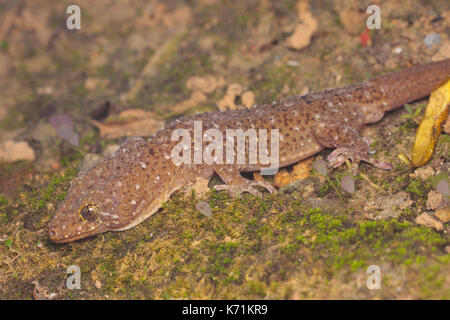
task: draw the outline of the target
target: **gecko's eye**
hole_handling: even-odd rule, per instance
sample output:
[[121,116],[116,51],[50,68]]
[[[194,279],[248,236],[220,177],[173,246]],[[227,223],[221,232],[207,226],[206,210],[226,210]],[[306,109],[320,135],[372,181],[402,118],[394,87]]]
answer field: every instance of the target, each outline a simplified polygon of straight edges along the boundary
[[98,216],[99,210],[98,206],[96,204],[90,203],[88,204],[86,204],[80,207],[79,212],[79,214],[82,220],[85,221],[92,222],[96,220]]

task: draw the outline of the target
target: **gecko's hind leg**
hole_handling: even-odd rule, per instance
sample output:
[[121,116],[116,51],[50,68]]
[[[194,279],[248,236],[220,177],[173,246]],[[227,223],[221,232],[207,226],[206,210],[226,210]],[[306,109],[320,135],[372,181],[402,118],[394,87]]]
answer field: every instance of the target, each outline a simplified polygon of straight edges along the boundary
[[329,165],[334,168],[340,166],[349,158],[352,162],[352,172],[356,175],[358,168],[359,162],[364,161],[369,163],[380,169],[388,170],[393,167],[390,163],[376,161],[371,155],[375,152],[369,149],[370,142],[370,138],[362,138],[356,130],[346,124],[335,124],[339,121],[330,121],[328,122],[323,122],[313,128],[313,132],[319,143],[328,148],[336,148],[328,157]]
[[377,161],[366,153],[360,152],[344,147],[339,147],[330,154],[327,159],[329,162],[330,167],[336,168],[343,164],[349,158],[352,162],[352,170],[353,174],[356,174],[358,170],[359,162],[363,161],[367,162],[380,169],[387,170],[393,169],[391,163]]
[[268,182],[264,181],[255,181],[247,179],[241,176],[240,172],[234,169],[229,165],[225,167],[214,168],[216,172],[219,176],[225,183],[224,185],[216,185],[215,188],[217,190],[226,190],[229,192],[230,196],[234,198],[245,192],[247,192],[257,196],[261,196],[261,192],[255,187],[262,187],[266,189],[271,193],[276,192],[276,190],[274,186]]

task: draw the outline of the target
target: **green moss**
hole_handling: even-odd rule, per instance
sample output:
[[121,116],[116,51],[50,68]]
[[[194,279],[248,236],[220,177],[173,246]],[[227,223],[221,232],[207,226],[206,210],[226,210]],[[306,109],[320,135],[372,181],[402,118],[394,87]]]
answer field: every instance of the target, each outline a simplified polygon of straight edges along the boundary
[[404,176],[398,176],[397,178],[396,176],[396,180],[395,178],[396,183],[400,184],[401,183],[404,181],[405,181],[406,177]]
[[[174,114],[167,113],[167,109],[161,108],[159,106],[174,105],[179,102],[189,98],[191,93],[186,87],[186,83],[190,76],[207,74],[212,66],[211,62],[208,55],[191,55],[190,53],[179,50],[172,53],[172,57],[166,57],[157,67],[158,71],[156,75],[147,80],[148,86],[138,94],[136,98],[132,103],[135,107],[140,108],[144,105],[147,109],[156,113],[163,117],[174,116]],[[189,111],[194,112],[197,110],[190,110]]]
[[253,295],[259,296],[260,297],[264,297],[266,294],[266,285],[263,283],[258,281],[252,280],[248,282],[248,294]]
[[76,168],[77,167],[73,166],[61,174],[57,173],[52,175],[50,182],[47,187],[44,191],[40,193],[38,203],[38,208],[42,208],[48,200],[54,199],[58,200],[58,202],[63,200],[66,196],[66,191],[56,192],[58,187],[61,188],[65,184],[67,185],[68,182],[73,179],[76,174]]
[[421,197],[426,194],[427,194],[430,189],[431,189],[431,185],[430,181],[426,181],[425,184],[420,178],[410,179],[408,186],[404,190],[408,192],[419,197]]
[[23,115],[22,110],[16,107],[12,108],[9,108],[5,117],[1,120],[0,125],[1,128],[6,130],[10,130],[22,128],[26,126],[25,118]]
[[0,207],[2,206],[6,206],[8,202],[6,198],[2,195],[0,193]]
[[236,17],[238,26],[245,28],[249,22],[250,21],[250,17],[246,14],[240,14]]
[[450,134],[443,134],[441,135],[440,135],[438,140],[438,144],[444,144],[442,145],[449,144],[450,144]]
[[409,120],[407,121],[399,127],[400,134],[404,136],[409,135],[410,135],[417,126],[418,125],[414,122],[415,121]]
[[286,85],[292,88],[295,87],[296,81],[298,81],[297,77],[298,75],[296,70],[294,70],[288,66],[284,65],[280,67],[275,67],[271,65],[264,70],[260,70],[263,76],[262,80],[257,82],[249,88],[254,91],[258,103],[269,103],[274,100],[280,97],[280,93],[282,92],[282,88]]
[[6,41],[1,41],[0,46],[0,50],[3,52],[7,52],[9,47],[9,43]]

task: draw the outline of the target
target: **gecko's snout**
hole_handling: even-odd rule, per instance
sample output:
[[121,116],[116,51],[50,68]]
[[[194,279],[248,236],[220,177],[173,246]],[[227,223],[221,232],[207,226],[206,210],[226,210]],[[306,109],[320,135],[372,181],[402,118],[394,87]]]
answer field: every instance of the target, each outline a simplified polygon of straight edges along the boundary
[[55,223],[53,221],[49,221],[51,222],[45,226],[45,229],[44,229],[48,239],[53,242],[57,242],[58,238],[58,233],[55,227]]

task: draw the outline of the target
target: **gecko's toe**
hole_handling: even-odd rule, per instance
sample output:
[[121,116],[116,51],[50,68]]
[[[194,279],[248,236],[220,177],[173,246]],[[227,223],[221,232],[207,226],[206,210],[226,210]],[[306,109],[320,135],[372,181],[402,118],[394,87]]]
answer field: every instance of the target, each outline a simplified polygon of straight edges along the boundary
[[227,184],[220,185],[216,185],[214,188],[217,190],[227,190],[232,198],[236,198],[245,192],[250,193],[256,196],[262,196],[262,193],[255,187],[263,187],[271,193],[276,193],[277,191],[274,186],[272,186],[269,182],[263,181],[249,181],[248,183],[240,185],[225,185]]
[[277,189],[270,183],[266,181],[255,181],[254,184],[256,185],[264,188],[271,193],[276,193],[277,191]]
[[358,171],[359,162],[364,161],[371,164],[377,168],[385,170],[389,170],[393,168],[392,164],[385,162],[381,162],[377,161],[371,156],[364,152],[360,152],[346,148],[337,148],[329,155],[327,159],[330,167],[334,168],[338,167],[344,163],[348,159],[350,159],[352,163],[352,167],[351,170],[354,175],[356,175]]
[[329,164],[329,167],[334,168],[336,168],[343,164],[347,158],[348,159],[350,157],[347,152],[344,148],[338,148],[331,152],[327,159]]
[[256,196],[261,196],[261,193],[256,189],[251,186],[233,185],[229,185],[223,184],[225,185],[216,185],[214,188],[219,191],[223,190],[227,190],[231,197],[235,198],[239,197],[242,193],[247,192],[252,194]]
[[355,158],[359,161],[364,161],[376,167],[377,168],[384,170],[391,170],[393,167],[391,163],[378,161],[369,155],[361,153],[357,154],[351,159],[354,160]]
[[390,170],[394,167],[393,166],[391,163],[385,162],[379,162],[372,160],[374,159],[369,159],[369,161],[365,160],[365,161],[370,163],[376,167],[383,170]]

